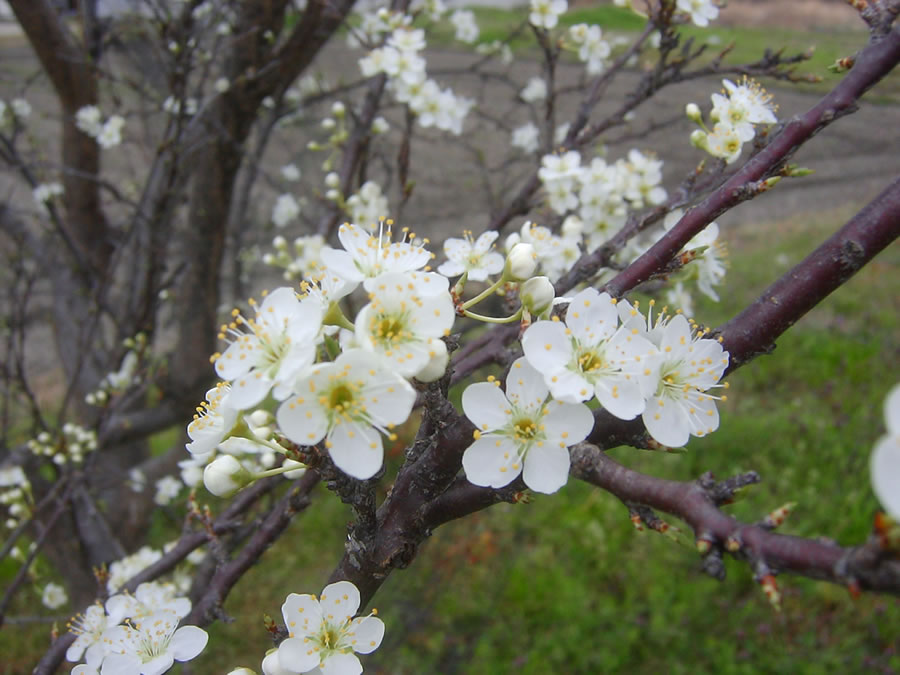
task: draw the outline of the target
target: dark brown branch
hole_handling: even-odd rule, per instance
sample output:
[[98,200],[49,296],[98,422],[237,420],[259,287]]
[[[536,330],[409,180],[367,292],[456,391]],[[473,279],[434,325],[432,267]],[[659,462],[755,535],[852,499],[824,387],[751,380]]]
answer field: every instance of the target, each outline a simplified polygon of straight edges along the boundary
[[773,573],[787,572],[860,589],[900,594],[900,560],[881,550],[873,540],[860,547],[847,548],[822,540],[775,534],[762,527],[743,523],[721,512],[707,488],[700,482],[681,482],[661,479],[636,472],[617,463],[594,446],[584,443],[572,448],[572,475],[610,492],[624,501],[645,505],[676,516],[693,528],[696,538],[727,549],[736,557],[747,561],[756,569],[761,563]]
[[757,355],[770,352],[774,347],[774,341],[794,323],[845,282],[900,235],[900,178],[896,178],[890,185],[837,232],[800,263],[765,291],[758,299],[721,327],[721,333],[731,357],[729,372]]
[[210,581],[202,596],[185,619],[183,623],[201,626],[206,625],[217,618],[222,604],[231,590],[249,568],[254,565],[274,541],[278,539],[290,523],[294,515],[303,510],[310,504],[309,494],[319,481],[319,475],[310,469],[302,478],[292,484],[288,492],[277,504],[258,527],[250,540],[233,559],[218,569]]
[[688,211],[674,228],[667,233],[652,247],[606,285],[606,290],[615,297],[619,297],[664,268],[689,240],[721,214],[764,190],[763,181],[777,174],[783,163],[807,140],[837,119],[856,110],[858,98],[892,70],[900,59],[900,27],[896,27],[888,36],[873,39],[858,55],[854,67],[837,86],[806,112],[793,118],[773,139],[768,146],[754,157],[739,171],[696,207]]

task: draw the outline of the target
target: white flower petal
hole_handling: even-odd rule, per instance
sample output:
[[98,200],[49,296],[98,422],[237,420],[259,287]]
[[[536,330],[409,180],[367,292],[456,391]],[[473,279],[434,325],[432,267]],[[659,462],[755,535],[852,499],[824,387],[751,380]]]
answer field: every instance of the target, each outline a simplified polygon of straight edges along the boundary
[[300,445],[312,445],[322,440],[328,430],[328,419],[318,402],[317,394],[309,393],[305,389],[303,394],[290,397],[279,406],[276,417],[280,430],[292,441]]
[[329,453],[336,466],[349,475],[362,480],[370,478],[381,468],[383,461],[383,451],[381,435],[371,426],[354,421],[343,421],[336,424],[328,435],[328,440],[331,444],[328,448]]
[[378,648],[382,642],[385,630],[384,624],[382,620],[373,616],[356,618],[352,623],[352,629],[348,636],[351,640],[351,645],[356,653],[368,654]]
[[248,372],[253,365],[253,361],[251,357],[259,348],[259,341],[254,335],[243,335],[229,346],[215,362],[215,369],[218,376],[225,380],[231,380],[241,376]]
[[329,623],[342,622],[347,621],[357,613],[361,601],[358,589],[354,584],[348,581],[338,581],[325,587],[319,597],[319,602],[324,616]]
[[507,485],[519,475],[522,469],[515,444],[511,440],[501,436],[489,434],[482,437],[474,442],[464,453],[462,463],[467,479],[475,485],[498,488]]
[[567,310],[566,319],[566,325],[571,331],[574,338],[582,345],[592,346],[609,337],[616,331],[618,324],[618,312],[610,297],[607,293],[598,293],[594,288],[587,288],[574,296]]
[[188,661],[194,658],[204,650],[208,642],[208,634],[199,627],[191,625],[186,625],[177,629],[173,635],[169,643],[174,659],[178,661]]
[[596,380],[594,390],[597,398],[601,405],[613,415],[620,419],[627,420],[633,419],[643,412],[646,404],[639,384],[635,379],[627,380],[623,374]]
[[320,604],[312,595],[291,593],[287,597],[282,606],[282,614],[285,624],[294,635],[301,637],[319,632],[322,624],[322,612]]
[[648,431],[657,442],[670,447],[683,447],[687,442],[690,435],[690,430],[687,417],[678,402],[659,397],[655,397],[647,402],[646,408],[642,415],[643,421]]
[[522,410],[531,410],[540,409],[548,395],[548,388],[540,372],[534,369],[525,358],[521,357],[512,364],[506,380],[506,395],[509,401]]
[[571,403],[577,403],[591,399],[594,395],[594,386],[578,372],[562,369],[549,375],[546,380],[554,399]]
[[884,415],[888,433],[894,436],[900,436],[900,384],[893,387],[886,397],[884,404]]
[[491,431],[501,428],[507,424],[511,415],[509,401],[502,391],[495,385],[487,382],[473,383],[465,389],[462,396],[462,405],[464,412],[471,422],[481,431]]
[[259,371],[254,371],[241,376],[232,381],[232,389],[229,398],[229,404],[239,410],[244,410],[255,406],[265,399],[273,384],[272,380]]
[[546,377],[552,373],[565,367],[573,357],[572,342],[566,334],[566,326],[559,322],[545,321],[538,321],[529,327],[525,332],[522,338],[522,346],[525,357],[532,366]]
[[335,653],[330,656],[322,663],[321,668],[322,675],[358,675],[364,671],[358,657],[351,653]]
[[284,640],[278,647],[278,662],[281,668],[297,673],[304,673],[318,666],[320,661],[318,652],[314,651],[311,643],[306,642],[303,638],[296,637]]
[[878,441],[872,453],[870,466],[872,487],[881,505],[890,516],[896,520],[900,520],[900,438],[896,436],[885,436]]
[[581,442],[588,436],[593,429],[594,423],[594,416],[590,409],[582,403],[566,403],[558,401],[552,401],[547,404],[547,413],[542,419],[545,434],[547,438],[554,441],[561,440],[568,446]]
[[534,491],[549,494],[556,492],[567,483],[570,461],[568,448],[544,442],[543,446],[532,446],[525,457],[523,478],[527,486]]
[[141,659],[133,654],[109,654],[105,657],[100,671],[102,675],[135,675],[141,672]]

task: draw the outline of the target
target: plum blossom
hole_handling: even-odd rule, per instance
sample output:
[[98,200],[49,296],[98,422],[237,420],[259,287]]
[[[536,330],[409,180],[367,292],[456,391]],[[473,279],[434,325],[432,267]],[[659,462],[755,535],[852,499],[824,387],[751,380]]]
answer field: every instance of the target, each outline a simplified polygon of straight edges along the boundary
[[192,441],[184,446],[193,455],[204,455],[213,451],[230,433],[236,424],[239,411],[228,404],[228,396],[231,388],[225,383],[220,383],[206,392],[206,399],[197,409],[192,421],[187,428],[187,432]]
[[360,606],[360,594],[355,585],[348,581],[339,581],[324,588],[320,596],[290,593],[282,607],[282,615],[290,635],[277,647],[277,663],[286,673],[321,673],[325,675],[359,675],[362,671],[362,666],[356,654],[368,654],[378,648],[382,641],[384,633],[384,623],[375,616],[376,612],[366,616],[353,618]]
[[873,449],[870,465],[872,487],[883,508],[894,519],[900,522],[900,383],[892,388],[885,399],[884,414],[887,434],[880,438]]
[[511,142],[511,146],[519,148],[528,153],[534,152],[538,149],[540,136],[538,127],[534,124],[529,122],[514,129],[512,135]]
[[393,220],[381,221],[378,236],[373,235],[357,225],[346,223],[338,228],[338,237],[345,250],[322,248],[321,259],[328,270],[354,286],[363,281],[367,290],[371,290],[371,281],[385,272],[409,272],[420,270],[434,257],[423,245],[411,243],[407,238],[408,232],[404,228],[404,241],[391,242]]
[[729,363],[729,355],[717,340],[705,338],[681,313],[669,318],[661,313],[654,322],[651,315],[645,318],[625,300],[619,303],[619,313],[625,325],[633,330],[645,330],[646,338],[658,348],[655,390],[649,397],[642,418],[649,433],[657,442],[670,447],[680,447],[686,444],[691,435],[701,437],[717,430],[720,418],[714,401],[718,398],[707,392],[710,388],[726,386],[718,383]]
[[707,26],[711,20],[715,20],[718,16],[719,9],[713,0],[677,0],[676,8],[681,11],[687,13],[694,24],[701,27]]
[[208,634],[197,626],[183,626],[178,629],[178,619],[172,613],[164,612],[145,617],[128,625],[115,626],[106,631],[103,638],[107,645],[107,653],[103,661],[102,675],[160,675],[170,669],[175,661],[183,662],[191,660],[202,652],[208,642]]
[[282,228],[299,216],[300,212],[300,206],[296,199],[290,194],[287,193],[279,195],[273,208],[271,218],[276,227]]
[[400,273],[388,273],[376,278],[370,289],[370,303],[361,309],[355,320],[355,334],[357,343],[367,351],[373,352],[384,361],[385,365],[404,377],[413,377],[429,363],[430,359],[437,355],[442,337],[449,334],[455,318],[453,301],[446,287],[446,278],[436,277],[444,282],[436,281],[428,282],[435,285],[434,291],[422,296],[421,289],[427,277],[420,278]]
[[474,434],[475,441],[464,453],[462,463],[468,480],[478,486],[503,487],[522,474],[526,485],[537,492],[554,493],[567,483],[570,462],[568,447],[584,440],[593,428],[593,414],[584,404],[547,400],[548,389],[540,373],[533,368],[525,358],[519,358],[513,364],[507,376],[505,394],[496,380],[472,384],[463,392],[462,404],[465,414],[476,427]]
[[41,601],[44,606],[50,609],[57,609],[68,603],[68,597],[64,588],[58,584],[51,582],[46,584],[42,592]]
[[542,375],[554,398],[571,402],[587,401],[595,396],[603,407],[619,419],[632,419],[644,411],[646,398],[652,393],[657,371],[653,362],[658,350],[645,337],[625,326],[619,326],[618,312],[612,298],[589,287],[575,295],[568,307],[566,321],[538,321],[523,334],[522,343],[525,357]]
[[560,15],[566,11],[568,7],[567,0],[531,0],[530,7],[529,22],[536,27],[551,30],[557,25]]
[[371,230],[388,212],[389,207],[387,199],[378,183],[370,180],[365,182],[358,191],[349,197],[346,202],[349,210],[352,222],[356,223],[360,226]]
[[299,374],[313,363],[320,337],[323,315],[322,308],[318,303],[298,300],[296,293],[290,287],[282,287],[269,294],[258,308],[255,319],[245,319],[236,309],[233,313],[234,320],[221,330],[220,339],[231,339],[231,343],[224,353],[214,356],[217,375],[231,383],[231,390],[228,397],[229,405],[242,410],[255,406],[272,390],[276,400],[282,400],[290,394],[290,386]]
[[533,77],[528,80],[525,87],[521,91],[519,95],[525,102],[532,103],[545,99],[547,96],[547,86],[544,79],[540,77]]
[[479,33],[479,29],[473,12],[469,10],[456,10],[450,16],[450,21],[453,25],[455,29],[455,38],[461,42],[472,43],[477,40]]
[[103,653],[102,636],[107,629],[117,624],[116,620],[108,616],[102,605],[99,602],[88,607],[83,613],[79,613],[69,621],[67,627],[70,632],[76,635],[74,642],[69,646],[66,652],[66,659],[71,662],[79,662],[84,654],[89,663],[96,662],[102,659]]
[[349,475],[361,479],[371,478],[381,467],[383,459],[382,433],[395,438],[391,430],[408,419],[416,397],[415,390],[401,376],[374,363],[371,354],[362,350],[352,349],[343,352],[333,363],[321,364],[295,382],[295,394],[282,403],[277,412],[277,421],[282,432],[291,440],[301,445],[313,445],[325,438],[325,446],[336,466]]
[[472,281],[485,281],[491,275],[500,273],[504,265],[504,259],[502,255],[493,250],[493,245],[499,235],[496,231],[486,231],[479,236],[477,240],[473,240],[471,232],[464,232],[464,239],[454,238],[449,238],[445,240],[443,247],[448,260],[438,267],[438,272],[449,277],[459,276],[465,271],[468,275],[468,279]]

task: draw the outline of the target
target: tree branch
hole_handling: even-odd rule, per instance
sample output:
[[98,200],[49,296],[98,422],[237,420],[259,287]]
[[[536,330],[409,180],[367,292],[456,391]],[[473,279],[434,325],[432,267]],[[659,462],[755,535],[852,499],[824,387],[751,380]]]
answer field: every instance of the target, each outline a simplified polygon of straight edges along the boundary
[[725,549],[753,566],[755,571],[763,566],[769,573],[786,572],[860,589],[900,594],[900,561],[879,547],[874,539],[859,547],[846,548],[824,540],[776,534],[758,525],[745,524],[721,512],[708,488],[697,481],[681,482],[652,477],[624,467],[590,444],[582,443],[572,448],[572,475],[607,491],[624,501],[645,505],[676,516],[691,526],[697,539]]

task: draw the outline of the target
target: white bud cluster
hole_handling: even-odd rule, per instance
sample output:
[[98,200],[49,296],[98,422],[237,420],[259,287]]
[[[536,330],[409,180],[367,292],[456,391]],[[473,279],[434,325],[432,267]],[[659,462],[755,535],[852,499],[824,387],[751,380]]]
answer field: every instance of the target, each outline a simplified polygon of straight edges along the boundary
[[72,423],[65,423],[62,428],[62,435],[55,439],[49,432],[42,432],[34,439],[29,440],[27,444],[28,449],[36,456],[49,458],[56,464],[60,466],[70,463],[75,464],[83,463],[85,455],[97,449],[97,441],[96,432]]

